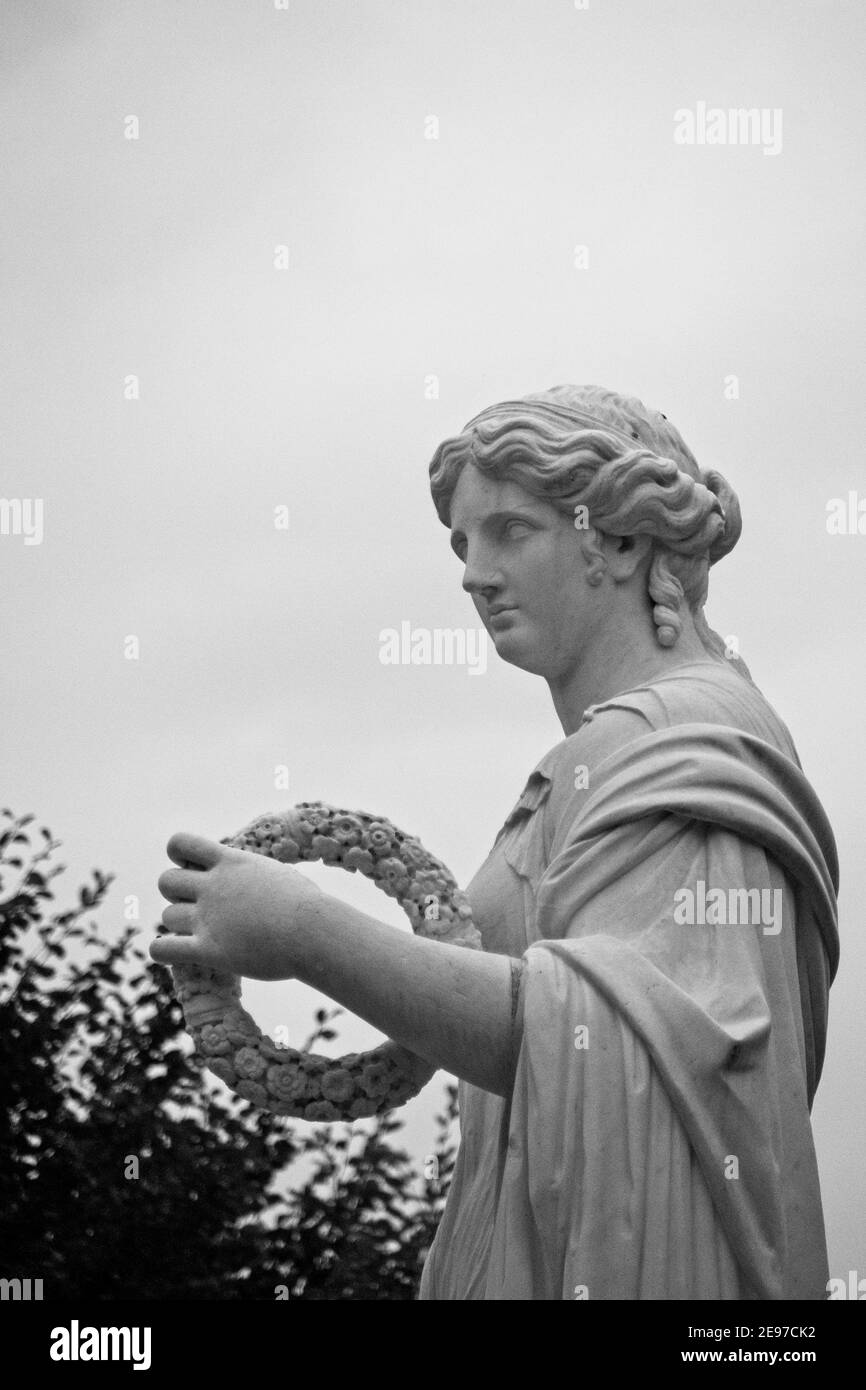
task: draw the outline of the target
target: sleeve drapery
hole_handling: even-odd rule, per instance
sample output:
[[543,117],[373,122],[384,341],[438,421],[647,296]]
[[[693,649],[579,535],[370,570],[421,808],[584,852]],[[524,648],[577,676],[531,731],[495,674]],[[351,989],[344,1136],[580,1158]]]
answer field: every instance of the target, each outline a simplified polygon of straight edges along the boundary
[[[521,1003],[522,1037],[510,1107],[506,1104],[486,1286],[486,1298],[824,1298],[827,1278],[825,1242],[809,1110],[823,1060],[828,989],[837,961],[835,901],[838,878],[832,837],[820,804],[798,766],[762,739],[716,725],[688,724],[645,735],[610,755],[593,771],[590,792],[573,822],[566,821],[532,895],[535,943],[527,951]],[[681,888],[700,894],[702,884],[739,904],[743,890],[757,890],[781,908],[779,920],[677,922],[674,896]],[[511,852],[517,871],[525,872],[528,841]]]

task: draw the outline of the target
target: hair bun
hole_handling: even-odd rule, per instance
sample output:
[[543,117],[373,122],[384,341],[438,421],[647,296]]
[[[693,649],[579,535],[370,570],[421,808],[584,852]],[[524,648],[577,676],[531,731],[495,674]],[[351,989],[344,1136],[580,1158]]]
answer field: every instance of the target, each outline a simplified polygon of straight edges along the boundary
[[723,475],[714,469],[701,474],[700,480],[707,489],[714,494],[720,503],[724,524],[723,530],[709,548],[709,564],[714,564],[732,550],[740,536],[742,528],[741,512],[737,496]]

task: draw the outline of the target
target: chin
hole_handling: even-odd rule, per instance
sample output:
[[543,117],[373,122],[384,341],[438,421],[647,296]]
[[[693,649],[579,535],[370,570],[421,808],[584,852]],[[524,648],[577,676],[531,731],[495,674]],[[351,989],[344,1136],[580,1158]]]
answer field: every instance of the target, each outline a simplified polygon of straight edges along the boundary
[[531,645],[514,630],[491,635],[491,640],[500,659],[532,674],[543,675],[545,664],[540,654],[534,651]]

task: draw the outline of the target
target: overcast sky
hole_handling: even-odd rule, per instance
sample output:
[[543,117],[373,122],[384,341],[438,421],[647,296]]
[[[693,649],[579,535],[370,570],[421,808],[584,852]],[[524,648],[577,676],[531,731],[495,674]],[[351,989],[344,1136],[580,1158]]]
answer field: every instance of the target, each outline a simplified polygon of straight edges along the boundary
[[[569,0],[287,0],[212,0],[41,4],[7,6],[2,22],[3,497],[43,499],[42,543],[0,536],[4,720],[3,803],[38,815],[63,841],[69,894],[94,865],[118,875],[103,920],[120,924],[125,895],[138,895],[146,936],[162,910],[156,884],[169,834],[179,827],[222,838],[262,811],[313,797],[382,813],[423,839],[467,883],[536,762],[561,736],[544,683],[490,657],[488,668],[382,665],[379,635],[384,627],[477,628],[477,619],[429,497],[426,466],[437,443],[489,403],[563,382],[600,383],[638,396],[673,419],[703,466],[720,468],[740,495],[743,540],[712,573],[707,618],[722,635],[735,635],[757,682],[786,721],[837,834],[842,870],[842,966],[831,996],[829,1047],[814,1116],[833,1275],[866,1274],[866,1191],[863,727],[865,534],[828,535],[827,502],[866,489],[863,444],[864,10],[858,2],[594,0],[583,10]],[[246,985],[246,1001],[265,1030],[285,1022],[300,1042],[317,998],[299,986]],[[708,143],[700,111],[744,107],[766,116],[754,143]],[[317,869],[320,881],[387,921],[403,921],[393,903],[350,876]],[[429,1151],[437,1082],[404,1111],[412,1151]],[[366,1024],[344,1021],[341,1051],[375,1040]]]

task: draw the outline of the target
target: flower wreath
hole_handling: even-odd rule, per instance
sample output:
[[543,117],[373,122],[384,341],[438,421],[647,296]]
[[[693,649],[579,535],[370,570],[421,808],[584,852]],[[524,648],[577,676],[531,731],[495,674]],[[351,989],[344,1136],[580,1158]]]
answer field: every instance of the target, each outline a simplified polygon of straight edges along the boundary
[[[415,1096],[432,1076],[436,1068],[390,1040],[368,1052],[335,1059],[282,1047],[262,1033],[250,1015],[240,1006],[241,978],[209,969],[177,965],[171,970],[187,1028],[208,1068],[242,1098],[278,1114],[316,1121],[352,1120],[387,1112]],[[402,833],[383,817],[340,809],[322,802],[302,802],[286,812],[260,817],[222,843],[289,864],[316,860],[364,875],[401,904],[417,935],[481,950],[481,937],[473,922],[470,904],[446,866],[428,852],[416,837]]]

